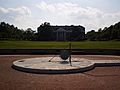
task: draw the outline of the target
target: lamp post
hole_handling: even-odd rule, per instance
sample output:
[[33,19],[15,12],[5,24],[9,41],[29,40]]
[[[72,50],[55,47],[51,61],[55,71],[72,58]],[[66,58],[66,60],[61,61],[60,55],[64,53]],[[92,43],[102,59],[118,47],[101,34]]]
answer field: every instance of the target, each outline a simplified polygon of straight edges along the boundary
[[71,51],[72,53],[71,48],[71,41],[69,44],[69,50],[70,54],[69,58],[70,66],[72,66],[71,59]]

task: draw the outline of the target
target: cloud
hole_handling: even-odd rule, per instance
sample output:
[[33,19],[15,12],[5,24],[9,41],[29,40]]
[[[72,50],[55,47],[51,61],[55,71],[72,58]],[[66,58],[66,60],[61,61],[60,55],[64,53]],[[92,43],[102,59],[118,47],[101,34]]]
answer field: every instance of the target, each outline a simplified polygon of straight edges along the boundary
[[4,8],[0,7],[0,14],[3,13],[8,13],[8,10]]
[[23,6],[22,7],[14,8],[6,8],[0,7],[0,12],[1,14],[5,14],[14,13],[22,15],[31,15],[31,12],[27,7]]
[[95,29],[96,31],[99,28],[103,28],[103,27],[111,25],[120,20],[120,12],[111,13],[105,12],[102,11],[96,8],[88,7],[84,7],[84,8],[78,5],[79,4],[66,3],[68,2],[62,3],[56,3],[52,4],[44,2],[42,2],[38,4],[35,6],[40,9],[39,10],[46,16],[46,13],[49,20],[50,21],[52,21],[52,23],[61,24],[77,24],[77,25],[79,24],[85,26],[87,30]]
[[28,23],[31,16],[31,11],[28,7],[22,6],[23,7],[11,8],[6,8],[0,7],[0,20],[3,21],[7,22],[11,24],[13,24],[18,27],[23,28],[29,27],[28,26],[29,24]]

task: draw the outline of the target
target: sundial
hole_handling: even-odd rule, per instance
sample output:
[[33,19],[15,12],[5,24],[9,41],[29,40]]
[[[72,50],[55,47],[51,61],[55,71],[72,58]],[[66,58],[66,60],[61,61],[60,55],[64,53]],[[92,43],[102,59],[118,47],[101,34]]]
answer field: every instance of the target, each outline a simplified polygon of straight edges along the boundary
[[66,50],[62,50],[60,54],[60,58],[64,60],[67,60],[70,56],[70,54],[71,56],[70,51]]
[[[71,43],[69,43],[69,50],[65,50],[65,49],[60,51],[60,55],[59,56],[61,58],[61,60],[63,60],[64,63],[65,61],[68,62],[69,61],[71,67],[72,66],[72,63],[71,63],[71,52],[73,51],[71,50]],[[51,62],[53,58],[48,61]],[[68,59],[69,59],[69,60]],[[67,60],[68,60],[68,61]]]

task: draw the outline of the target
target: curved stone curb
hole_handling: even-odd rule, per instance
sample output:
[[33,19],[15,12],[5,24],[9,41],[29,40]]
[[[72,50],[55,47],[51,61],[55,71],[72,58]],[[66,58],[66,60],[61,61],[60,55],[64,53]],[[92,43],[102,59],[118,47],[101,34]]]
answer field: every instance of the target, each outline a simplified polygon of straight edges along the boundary
[[90,60],[83,58],[71,58],[73,59],[72,64],[72,66],[69,65],[69,63],[62,64],[60,63],[62,60],[61,61],[59,57],[55,57],[50,63],[49,60],[53,57],[42,57],[40,58],[31,58],[18,60],[13,62],[13,63],[12,67],[17,70],[25,72],[34,73],[49,74],[60,74],[75,73],[88,71],[95,68],[97,66],[120,66],[120,60]]

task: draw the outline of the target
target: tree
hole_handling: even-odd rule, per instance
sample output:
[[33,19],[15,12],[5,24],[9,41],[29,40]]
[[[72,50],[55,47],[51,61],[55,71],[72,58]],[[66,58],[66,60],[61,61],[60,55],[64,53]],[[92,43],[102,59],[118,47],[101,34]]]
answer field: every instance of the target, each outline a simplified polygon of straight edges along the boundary
[[18,28],[13,25],[9,25],[8,23],[2,22],[0,24],[0,40],[34,40],[34,31],[30,28],[29,27],[26,31],[18,29]]
[[114,39],[119,40],[120,40],[120,22],[119,22],[114,25],[109,26],[111,27],[105,27],[102,31],[101,27],[99,30],[98,28],[98,32],[93,31],[93,30],[87,33],[86,36],[87,34],[87,39],[92,40],[116,40]]
[[38,40],[48,41],[52,40],[52,28],[49,22],[46,22],[42,24],[38,27],[37,32],[38,30]]
[[30,28],[28,28],[24,33],[24,39],[27,40],[34,40],[35,39],[34,35],[34,31]]
[[97,36],[96,34],[96,40],[100,40],[99,41],[103,39],[101,39],[102,37],[102,29],[100,28],[99,28],[97,33],[96,31]]
[[87,33],[86,35],[88,39],[92,41],[96,40],[96,34],[95,30],[92,30],[88,32]]

